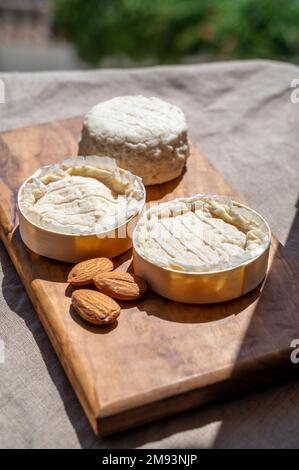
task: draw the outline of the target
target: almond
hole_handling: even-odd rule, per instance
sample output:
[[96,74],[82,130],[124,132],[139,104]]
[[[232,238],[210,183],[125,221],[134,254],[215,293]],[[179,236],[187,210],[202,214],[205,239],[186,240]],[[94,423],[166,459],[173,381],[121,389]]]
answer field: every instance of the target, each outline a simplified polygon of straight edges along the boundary
[[96,325],[104,325],[112,323],[116,320],[120,312],[120,306],[112,299],[106,295],[97,291],[86,289],[81,289],[73,292],[72,297],[72,305],[77,313],[85,320]]
[[133,274],[126,272],[120,272],[114,271],[112,272],[106,273],[98,275],[94,278],[94,282],[96,286],[101,292],[110,296],[116,299],[125,300],[131,300],[139,298],[146,292],[147,288],[146,282],[141,278]]
[[93,282],[93,278],[98,274],[111,271],[114,269],[113,263],[110,259],[106,258],[94,258],[79,263],[74,266],[69,273],[68,278],[69,283],[75,286],[83,286],[89,284]]

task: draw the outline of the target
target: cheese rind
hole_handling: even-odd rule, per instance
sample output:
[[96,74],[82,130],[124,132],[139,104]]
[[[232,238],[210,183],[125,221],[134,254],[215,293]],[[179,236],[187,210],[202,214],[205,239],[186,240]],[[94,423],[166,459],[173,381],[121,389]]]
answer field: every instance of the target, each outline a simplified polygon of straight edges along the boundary
[[189,154],[189,147],[187,135],[187,126],[184,114],[179,108],[155,97],[147,98],[143,96],[122,96],[97,104],[85,115],[81,139],[79,146],[79,153],[83,155],[108,155],[115,158],[118,166],[128,170],[142,178],[145,185],[163,183],[179,176],[182,172]]
[[190,198],[179,199],[153,207],[146,212],[139,221],[134,232],[134,246],[138,253],[149,261],[159,266],[189,272],[205,272],[221,270],[237,266],[243,262],[253,258],[264,251],[269,242],[269,230],[263,219],[250,209],[236,205],[229,198],[209,195],[197,195]]
[[68,159],[55,165],[41,168],[24,184],[20,191],[19,198],[19,207],[25,217],[30,221],[40,227],[62,233],[71,234],[98,234],[114,228],[125,222],[133,215],[140,211],[143,205],[145,196],[140,178],[136,177],[128,172],[120,172],[113,159],[90,156]]

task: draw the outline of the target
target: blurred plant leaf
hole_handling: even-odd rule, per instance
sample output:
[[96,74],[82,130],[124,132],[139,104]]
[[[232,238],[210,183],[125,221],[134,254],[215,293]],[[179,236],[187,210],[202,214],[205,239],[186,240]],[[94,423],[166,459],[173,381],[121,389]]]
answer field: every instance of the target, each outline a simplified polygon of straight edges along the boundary
[[51,0],[55,30],[74,43],[81,57],[91,64],[98,65],[102,59],[109,57],[127,57],[138,63],[149,61],[157,63],[181,62],[186,56],[201,55],[217,58],[265,58],[298,61],[299,52],[299,0],[85,0]]

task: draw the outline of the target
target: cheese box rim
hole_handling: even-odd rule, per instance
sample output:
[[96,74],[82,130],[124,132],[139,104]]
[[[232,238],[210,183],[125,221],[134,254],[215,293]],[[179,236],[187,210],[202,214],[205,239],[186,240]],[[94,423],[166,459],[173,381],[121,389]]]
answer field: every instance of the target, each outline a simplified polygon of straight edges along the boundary
[[[272,233],[269,225],[267,221],[256,211],[250,207],[244,204],[238,202],[231,199],[232,203],[238,207],[245,208],[252,212],[260,218],[265,225],[267,230],[268,240],[265,244],[261,253],[247,260],[242,262],[237,265],[227,268],[217,270],[209,271],[185,271],[176,269],[169,267],[164,266],[160,266],[151,261],[143,256],[138,249],[135,242],[135,237],[138,227],[137,228],[138,222],[134,229],[132,237],[133,249],[142,260],[160,269],[185,276],[205,276],[219,274],[228,272],[239,269],[243,266],[250,264],[259,258],[268,250],[271,243],[272,237]],[[188,199],[188,197],[176,198],[179,199]],[[202,196],[204,194],[198,194],[198,196]]]
[[[146,198],[146,191],[141,178],[140,181],[140,185],[143,192],[143,195],[141,207],[137,212],[133,214],[120,224],[115,225],[115,227],[111,229],[111,228],[99,232],[81,233],[68,233],[56,231],[48,228],[43,227],[30,220],[25,214],[20,205],[20,198],[22,191],[25,186],[29,181],[40,169],[39,167],[35,172],[30,175],[22,184],[19,189],[17,197],[17,208],[19,212],[26,221],[33,226],[39,230],[46,233],[50,234],[57,235],[68,238],[71,237],[75,239],[82,238],[94,237],[100,235],[101,237],[107,235],[107,236],[114,231],[120,229],[129,224],[132,219],[141,214],[144,209]],[[45,169],[52,167],[54,164],[50,164],[41,167]],[[126,173],[128,170],[118,167],[121,173]]]

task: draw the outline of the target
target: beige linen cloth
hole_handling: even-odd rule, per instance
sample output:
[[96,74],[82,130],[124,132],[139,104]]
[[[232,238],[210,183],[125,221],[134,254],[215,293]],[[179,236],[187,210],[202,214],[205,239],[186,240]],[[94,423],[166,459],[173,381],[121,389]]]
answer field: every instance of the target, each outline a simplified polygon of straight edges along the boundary
[[[140,69],[42,73],[0,74],[0,79],[4,80],[6,103],[0,105],[0,131],[82,114],[98,101],[125,94],[141,94],[158,96],[182,107],[187,116],[191,138],[199,144],[201,150],[247,200],[249,204],[267,218],[274,232],[292,255],[299,259],[299,216],[297,211],[299,182],[299,103],[291,102],[292,81],[299,78],[299,68],[293,65],[266,61],[248,61]],[[153,447],[180,448],[299,447],[299,380],[275,386],[223,403],[210,405],[103,439],[95,437],[5,250],[1,244],[0,338],[5,341],[5,363],[0,365],[0,448],[108,448]]]

